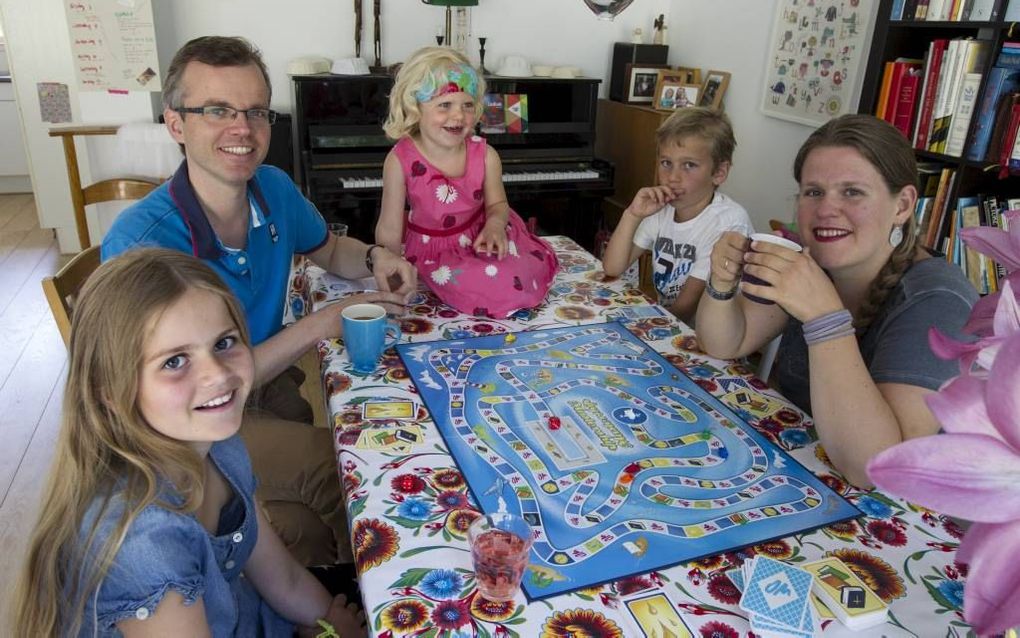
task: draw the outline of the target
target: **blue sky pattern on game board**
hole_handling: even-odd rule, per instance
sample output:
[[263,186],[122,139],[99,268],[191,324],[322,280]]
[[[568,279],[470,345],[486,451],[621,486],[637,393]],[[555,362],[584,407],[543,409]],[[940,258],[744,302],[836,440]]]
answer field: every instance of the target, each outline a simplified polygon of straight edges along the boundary
[[[533,600],[792,534],[860,515],[861,513],[616,322],[465,339],[399,345],[398,352],[483,511],[497,511],[500,498],[531,523],[535,542],[523,588]],[[550,427],[550,417],[561,419],[556,427]]]

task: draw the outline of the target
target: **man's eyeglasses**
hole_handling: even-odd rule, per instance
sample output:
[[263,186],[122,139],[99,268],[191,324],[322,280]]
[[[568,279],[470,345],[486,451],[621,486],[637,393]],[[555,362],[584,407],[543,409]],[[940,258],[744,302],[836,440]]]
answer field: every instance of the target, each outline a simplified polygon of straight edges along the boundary
[[172,109],[179,113],[191,113],[201,115],[213,123],[222,124],[235,121],[239,113],[243,113],[250,125],[271,125],[276,121],[278,114],[275,110],[260,108],[254,108],[242,110],[227,106],[214,105],[199,107],[179,107]]

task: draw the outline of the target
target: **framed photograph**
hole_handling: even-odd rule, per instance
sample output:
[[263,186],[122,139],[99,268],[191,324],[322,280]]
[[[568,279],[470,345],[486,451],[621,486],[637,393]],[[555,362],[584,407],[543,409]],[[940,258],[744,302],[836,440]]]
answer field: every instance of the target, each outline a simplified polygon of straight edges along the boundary
[[656,88],[659,70],[664,68],[668,69],[668,65],[644,64],[627,64],[625,74],[626,80],[625,103],[650,104],[654,102],[656,95]]
[[702,86],[698,102],[698,106],[702,106],[712,108],[718,110],[722,110],[722,100],[729,83],[731,74],[729,72],[721,71],[711,70],[707,72],[705,80]]
[[675,101],[675,108],[684,108],[697,106],[699,102],[699,96],[701,92],[701,85],[697,84],[685,83],[680,86],[677,91]]
[[862,65],[868,56],[875,18],[880,2],[846,2],[842,0],[816,0],[807,8],[801,0],[779,0],[775,4],[771,41],[763,57],[765,61],[765,78],[761,87],[760,111],[765,115],[816,127],[839,115],[857,111],[863,82]]
[[675,68],[675,73],[681,77],[683,83],[692,84],[697,84],[700,86],[702,83],[701,70],[698,68],[680,66]]
[[682,89],[683,83],[668,77],[658,81],[656,95],[653,106],[656,110],[671,111],[677,107],[676,104],[677,93]]

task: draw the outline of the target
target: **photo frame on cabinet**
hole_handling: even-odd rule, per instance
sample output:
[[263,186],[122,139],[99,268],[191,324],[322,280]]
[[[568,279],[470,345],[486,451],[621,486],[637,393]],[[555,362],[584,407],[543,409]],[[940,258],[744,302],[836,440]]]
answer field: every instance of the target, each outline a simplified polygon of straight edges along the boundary
[[650,105],[655,101],[659,70],[664,68],[668,69],[668,65],[644,64],[627,64],[625,73],[626,81],[625,102],[635,104],[646,104]]
[[698,101],[698,106],[708,107],[717,110],[722,110],[722,101],[730,80],[731,73],[723,71],[711,70],[707,72],[704,83],[703,83]]
[[692,107],[697,105],[702,85],[675,81],[670,77],[659,83],[653,107],[657,110],[670,112],[679,108]]
[[681,77],[683,83],[702,85],[702,80],[701,69],[692,67],[677,66],[674,72]]

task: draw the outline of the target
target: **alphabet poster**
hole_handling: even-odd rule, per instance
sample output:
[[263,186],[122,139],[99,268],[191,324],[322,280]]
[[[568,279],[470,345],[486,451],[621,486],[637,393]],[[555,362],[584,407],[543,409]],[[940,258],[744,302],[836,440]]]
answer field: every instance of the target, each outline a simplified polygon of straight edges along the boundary
[[64,0],[71,42],[71,49],[79,91],[161,91],[151,0]]
[[861,87],[861,65],[866,61],[877,0],[778,0],[770,46],[766,53],[766,68],[761,110],[766,115],[814,126],[820,125],[834,117],[857,110]]

